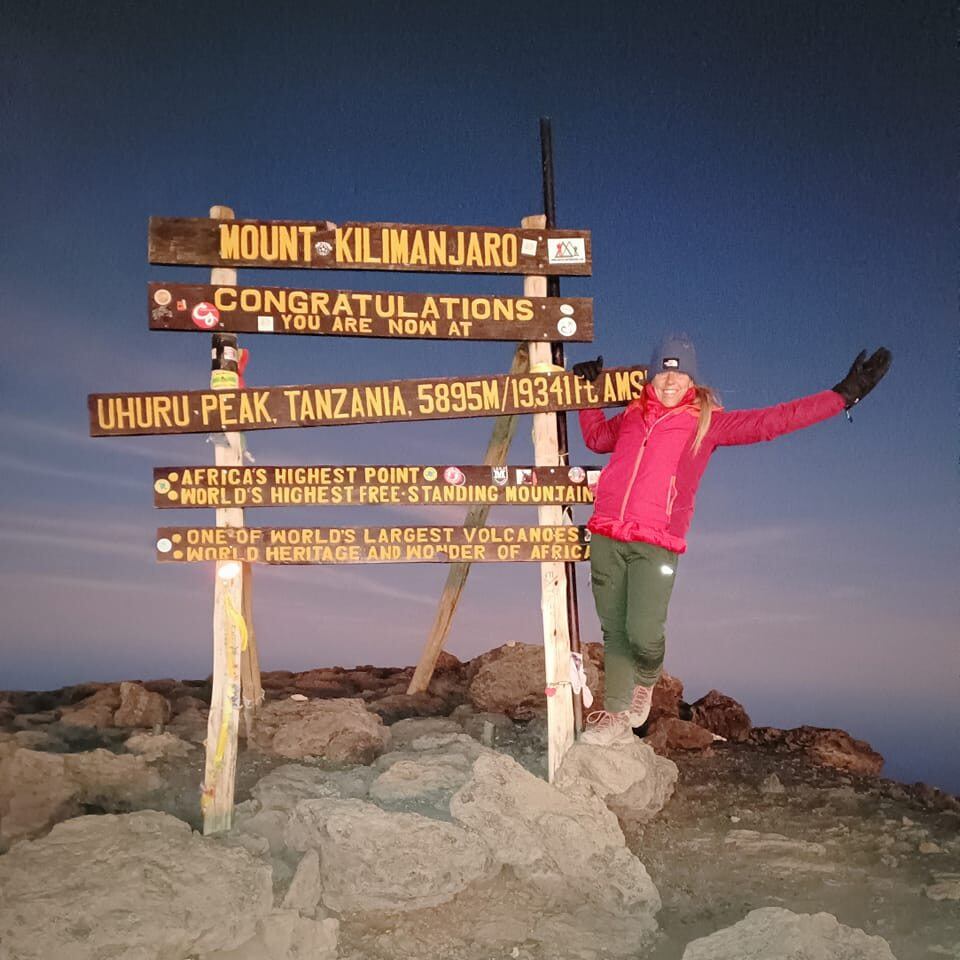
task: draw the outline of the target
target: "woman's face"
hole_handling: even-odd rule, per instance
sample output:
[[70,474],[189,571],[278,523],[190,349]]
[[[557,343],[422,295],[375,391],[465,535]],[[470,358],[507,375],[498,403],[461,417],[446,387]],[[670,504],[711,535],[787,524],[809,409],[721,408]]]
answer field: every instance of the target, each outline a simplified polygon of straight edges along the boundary
[[659,401],[666,407],[674,407],[680,402],[693,384],[693,380],[687,374],[669,371],[658,373],[651,382],[655,393]]

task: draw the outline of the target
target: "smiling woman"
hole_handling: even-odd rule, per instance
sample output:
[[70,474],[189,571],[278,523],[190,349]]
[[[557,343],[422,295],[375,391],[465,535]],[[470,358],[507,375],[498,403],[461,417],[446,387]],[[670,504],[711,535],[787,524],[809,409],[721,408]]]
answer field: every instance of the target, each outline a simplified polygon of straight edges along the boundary
[[[846,378],[830,390],[765,409],[724,412],[711,389],[698,383],[696,351],[686,335],[667,335],[654,351],[650,364],[651,381],[625,411],[608,420],[601,411],[581,410],[580,421],[585,443],[593,452],[613,454],[601,475],[595,495],[595,510],[588,526],[593,535],[591,550],[591,583],[603,635],[605,659],[605,708],[588,715],[584,740],[603,745],[632,740],[632,729],[646,722],[652,702],[652,691],[661,674],[665,650],[664,627],[680,554],[686,552],[686,534],[692,519],[697,488],[711,454],[720,446],[751,444],[810,426],[853,406],[884,377],[892,357],[883,347],[867,361],[865,351],[858,356]],[[576,374],[592,380],[601,374],[602,358],[573,366]]]

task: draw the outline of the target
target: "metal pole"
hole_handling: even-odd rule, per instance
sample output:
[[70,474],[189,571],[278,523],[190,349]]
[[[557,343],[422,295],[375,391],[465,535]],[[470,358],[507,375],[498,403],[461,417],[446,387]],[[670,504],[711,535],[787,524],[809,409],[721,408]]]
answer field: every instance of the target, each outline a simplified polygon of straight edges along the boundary
[[[552,128],[550,118],[540,117],[541,162],[544,209],[547,230],[556,227],[555,183],[553,161]],[[565,567],[567,611],[571,650],[575,653],[581,653],[578,602],[575,563],[566,563]],[[557,412],[557,425],[559,460],[561,464],[569,464],[567,418],[565,412]],[[552,342],[551,346],[552,362],[558,366],[565,366],[564,347],[563,342]],[[582,697],[577,693],[574,698],[575,731],[579,732],[583,727]],[[547,276],[547,297],[560,297],[560,276]],[[564,516],[573,522],[573,511],[571,505],[564,505]]]

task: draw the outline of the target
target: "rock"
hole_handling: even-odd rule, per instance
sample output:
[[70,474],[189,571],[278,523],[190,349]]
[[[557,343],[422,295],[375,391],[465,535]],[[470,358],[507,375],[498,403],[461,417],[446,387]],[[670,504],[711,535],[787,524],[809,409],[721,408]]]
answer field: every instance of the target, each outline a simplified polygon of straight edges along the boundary
[[834,916],[826,913],[800,914],[778,907],[766,907],[752,911],[740,922],[687,945],[681,960],[742,960],[746,957],[756,957],[765,960],[896,960],[887,942],[881,937],[868,935],[863,931],[840,924]]
[[168,722],[172,713],[170,704],[162,694],[149,691],[139,683],[123,682],[120,686],[120,705],[113,717],[113,726],[153,728]]
[[775,772],[773,772],[766,777],[760,784],[758,788],[760,793],[771,795],[781,795],[786,793],[786,789]]
[[463,727],[455,721],[444,717],[412,717],[400,720],[390,726],[391,740],[391,745],[394,750],[400,750],[406,747],[414,740],[426,735],[451,733],[458,734],[463,733]]
[[81,803],[114,809],[118,807],[128,808],[162,786],[162,781],[158,773],[149,767],[145,758],[132,755],[117,755],[103,748],[87,752],[64,755],[65,769],[70,778],[77,784],[79,799]]
[[386,812],[372,804],[357,800],[307,800],[299,802],[284,832],[287,845],[296,850],[316,849],[319,853],[323,904],[332,910],[350,912],[405,911],[446,903],[473,881],[491,874],[495,868],[484,841],[458,826],[413,814]]
[[681,706],[683,695],[683,682],[664,671],[654,688],[651,705],[651,711],[647,722],[652,723],[661,717],[671,717],[680,718]]
[[753,742],[792,752],[801,751],[815,762],[857,775],[876,776],[881,772],[884,762],[883,757],[875,751],[864,741],[854,739],[847,732],[837,729],[802,726],[788,730],[766,727],[755,728],[751,731],[749,739]]
[[274,769],[253,786],[251,793],[263,809],[275,809],[291,812],[302,799],[355,799],[366,798],[369,784],[376,772],[367,768],[338,771],[328,771],[320,768],[297,764],[285,764]]
[[[514,643],[496,648],[471,661],[467,668],[469,679],[467,694],[469,701],[477,710],[505,715],[516,720],[527,720],[546,712],[544,650],[542,644]],[[593,692],[598,685],[598,676],[595,666],[587,659],[585,665],[589,686]]]
[[451,653],[445,650],[441,650],[436,660],[434,668],[434,675],[447,672],[462,670],[466,666],[461,660]]
[[[508,717],[503,714],[486,712],[474,712],[468,715],[464,715],[460,722],[465,733],[488,746],[499,743],[509,743],[517,738],[517,725]],[[542,718],[536,717],[528,722],[535,725]]]
[[276,686],[271,689],[282,689],[305,694],[312,697],[324,699],[335,699],[356,697],[358,689],[342,672],[323,669],[306,672],[290,678],[284,686]]
[[751,721],[743,706],[735,700],[715,690],[711,690],[692,705],[692,721],[729,741],[742,742],[747,740],[752,726]]
[[13,741],[17,746],[25,749],[52,752],[66,752],[67,744],[61,739],[46,731],[36,730],[21,730],[13,735]]
[[585,785],[601,799],[623,821],[627,819],[642,823],[652,818],[664,807],[672,795],[678,776],[677,766],[670,760],[657,755],[649,745],[637,740],[629,744],[610,747],[598,747],[576,742],[567,753],[555,778],[555,786],[562,791],[570,787],[580,788]]
[[300,916],[296,911],[280,910],[259,921],[254,938],[239,948],[227,951],[217,951],[201,955],[200,960],[336,960],[339,922],[331,917],[317,921]]
[[768,856],[786,853],[802,853],[817,856],[825,856],[826,850],[823,844],[791,839],[781,834],[771,833],[762,833],[750,830],[732,830],[724,836],[724,843],[732,845],[740,853]]
[[64,707],[61,712],[60,722],[68,725],[104,728],[113,726],[113,717],[121,702],[119,685],[111,685],[101,689],[72,706]]
[[166,725],[165,732],[170,733],[181,739],[198,744],[202,743],[206,740],[208,725],[208,710],[190,707],[175,715],[174,719]]
[[282,905],[284,909],[299,911],[304,914],[312,914],[320,901],[321,893],[321,884],[319,855],[316,849],[310,849],[305,852],[299,863],[293,878],[283,899]]
[[577,791],[569,781],[565,793],[531,774],[507,756],[489,752],[476,759],[471,778],[452,798],[449,809],[455,821],[482,837],[496,861],[510,866],[518,878],[549,898],[555,909],[586,907],[598,912],[631,918],[635,944],[656,929],[654,915],[660,908],[660,898],[642,863],[628,850],[615,816],[585,784]]
[[924,841],[919,844],[918,851],[922,854],[928,855],[933,854],[939,854],[944,852],[940,846],[934,842],[930,841]]
[[18,714],[13,719],[14,726],[23,731],[29,731],[39,726],[49,725],[57,720],[58,715],[57,711],[44,711],[44,712],[25,714]]
[[694,723],[670,716],[662,716],[653,722],[644,741],[660,754],[665,754],[677,750],[702,750],[710,746],[714,741],[714,735],[709,731]]
[[415,717],[425,717],[434,716],[445,713],[448,709],[448,705],[446,701],[429,693],[406,694],[405,692],[396,692],[372,701],[369,705],[369,710],[375,713],[386,723],[393,724],[400,720]]
[[232,949],[254,937],[258,922],[272,912],[271,869],[241,850],[195,835],[187,824],[165,814],[147,811],[132,814],[80,817],[58,825],[43,839],[17,845],[0,859],[0,939],[9,955],[20,960],[102,960],[106,957],[158,960]]
[[55,823],[80,813],[78,785],[66,770],[63,755],[40,752],[19,748],[0,762],[0,840],[9,843],[44,833]]
[[142,757],[149,762],[182,758],[189,756],[196,749],[194,745],[169,732],[164,732],[159,734],[145,733],[134,734],[123,743],[127,750]]
[[360,699],[314,700],[305,703],[288,700],[267,701],[259,710],[251,743],[262,751],[294,759],[313,756],[335,763],[369,763],[386,748],[390,741],[390,732],[378,718],[367,711]]
[[960,901],[960,875],[954,874],[950,875],[938,874],[934,882],[924,887],[924,893],[929,899],[939,901],[943,900]]
[[446,808],[450,798],[471,776],[473,759],[460,753],[445,753],[440,755],[422,756],[412,759],[400,759],[393,763],[371,783],[369,791],[370,798],[381,804],[394,805],[414,801],[433,805],[439,808]]

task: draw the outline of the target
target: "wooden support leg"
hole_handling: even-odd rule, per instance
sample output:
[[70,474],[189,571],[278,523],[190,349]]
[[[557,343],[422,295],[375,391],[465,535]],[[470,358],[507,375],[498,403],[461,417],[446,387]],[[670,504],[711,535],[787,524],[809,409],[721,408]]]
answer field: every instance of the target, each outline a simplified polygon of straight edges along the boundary
[[[469,563],[452,563],[450,567],[436,616],[427,641],[407,690],[408,694],[425,692],[431,680],[439,654],[443,648],[451,623],[471,566]],[[495,418],[493,431],[483,463],[487,465],[505,465],[509,448],[516,429],[517,417],[512,415]],[[488,517],[490,506],[486,504],[472,507],[467,514],[464,523],[465,527],[484,526]],[[510,369],[511,376],[523,373],[528,369],[528,350],[526,344],[518,344]]]

